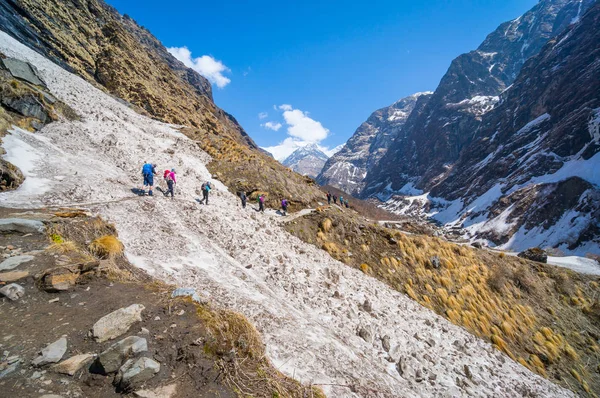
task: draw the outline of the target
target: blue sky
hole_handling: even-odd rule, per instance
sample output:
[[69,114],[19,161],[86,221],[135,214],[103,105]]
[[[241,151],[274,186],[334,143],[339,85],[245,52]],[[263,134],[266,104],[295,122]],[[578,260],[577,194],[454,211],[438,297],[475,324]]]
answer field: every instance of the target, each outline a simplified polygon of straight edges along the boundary
[[185,0],[107,0],[110,5],[129,15],[148,29],[168,48],[188,47],[189,53],[178,49],[178,57],[188,57],[188,62],[212,76],[215,102],[235,117],[260,146],[274,146],[293,135],[292,140],[317,142],[325,148],[343,144],[372,112],[414,92],[434,90],[454,57],[462,53],[474,49],[502,22],[516,18],[536,4],[536,0],[449,0],[415,1],[391,0],[354,2],[350,1],[234,1],[204,2]]

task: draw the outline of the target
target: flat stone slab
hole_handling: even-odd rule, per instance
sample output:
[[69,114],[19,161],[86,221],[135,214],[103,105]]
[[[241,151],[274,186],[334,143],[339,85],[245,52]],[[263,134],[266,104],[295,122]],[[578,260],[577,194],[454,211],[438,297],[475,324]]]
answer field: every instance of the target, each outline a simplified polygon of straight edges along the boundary
[[147,389],[135,391],[133,395],[140,398],[170,398],[175,397],[177,386],[176,384],[172,384],[165,386],[159,387],[151,390]]
[[4,272],[0,273],[0,282],[8,282],[6,283],[14,282],[27,277],[28,275],[29,277],[29,272],[27,271],[12,271],[8,272]]
[[3,64],[9,71],[14,77],[24,80],[35,85],[46,87],[45,83],[40,78],[37,71],[33,66],[26,62],[21,61],[13,58],[6,58],[1,60],[0,60]]
[[21,264],[32,261],[35,257],[30,255],[20,255],[22,256],[18,256],[10,257],[2,262],[1,264],[0,262],[0,271],[12,270],[13,269],[17,267]]
[[159,363],[152,359],[147,357],[142,357],[136,360],[134,359],[129,359],[120,369],[115,379],[114,383],[124,390],[130,389],[134,386],[143,383],[151,378],[160,371],[160,363]]
[[13,218],[6,218],[4,219],[0,219],[0,232],[18,232],[26,234],[29,233],[42,233],[46,230],[42,221],[36,220]]
[[85,353],[87,354],[82,354],[71,357],[66,360],[59,363],[53,366],[52,370],[58,373],[65,374],[72,376],[76,373],[83,367],[87,364],[90,363],[95,356],[95,354],[91,353]]
[[98,342],[103,342],[117,337],[127,332],[132,325],[136,322],[141,321],[141,312],[146,308],[140,304],[133,304],[131,306],[119,309],[101,318],[93,325],[91,333],[93,338]]

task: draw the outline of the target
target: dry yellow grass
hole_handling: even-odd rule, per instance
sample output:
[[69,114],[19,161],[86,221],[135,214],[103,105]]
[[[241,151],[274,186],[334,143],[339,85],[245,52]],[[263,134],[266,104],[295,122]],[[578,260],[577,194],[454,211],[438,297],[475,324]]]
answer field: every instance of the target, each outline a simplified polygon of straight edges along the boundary
[[89,246],[89,249],[92,253],[100,258],[109,258],[117,256],[122,254],[124,249],[123,244],[119,241],[117,237],[113,235],[105,235],[95,239]]
[[[451,243],[438,238],[404,234],[377,226],[368,225],[360,229],[360,233],[351,233],[357,229],[347,227],[356,220],[348,220],[328,210],[307,218],[314,235],[322,231],[321,224],[327,218],[341,227],[332,228],[327,235],[328,241],[337,243],[339,249],[349,248],[354,254],[345,262],[387,283],[426,307],[430,308],[476,335],[490,340],[497,348],[540,375],[554,377],[559,383],[579,391],[585,390],[586,380],[592,389],[600,390],[600,372],[579,373],[582,381],[576,380],[569,370],[575,365],[600,361],[600,347],[594,339],[573,336],[571,332],[574,327],[600,334],[598,325],[590,321],[600,308],[598,280],[579,281],[581,277],[570,272],[483,250],[476,250]],[[434,255],[440,259],[440,268],[433,268],[431,260]],[[310,242],[310,236],[298,234],[302,238]]]

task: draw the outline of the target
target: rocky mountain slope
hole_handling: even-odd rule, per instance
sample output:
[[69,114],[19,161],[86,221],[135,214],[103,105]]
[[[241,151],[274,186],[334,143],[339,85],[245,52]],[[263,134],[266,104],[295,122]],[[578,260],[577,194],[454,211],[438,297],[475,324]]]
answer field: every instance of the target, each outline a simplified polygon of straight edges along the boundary
[[320,150],[316,144],[312,144],[300,148],[295,151],[282,162],[283,165],[302,175],[305,175],[315,179],[322,169],[325,163],[330,158],[324,152]]
[[563,31],[572,21],[576,21],[594,1],[554,0],[543,0],[521,17],[503,24],[486,38],[477,50],[462,55],[454,60],[422,112],[411,115],[407,121],[402,135],[396,139],[386,154],[367,177],[366,186],[363,192],[364,196],[401,191],[408,183],[427,192],[451,172],[462,151],[470,142],[484,115],[492,109],[499,100],[498,96],[513,83],[524,63],[532,56],[537,54],[548,40]]
[[[198,150],[196,143],[172,126],[138,114],[122,103],[21,44],[5,33],[0,33],[0,51],[9,57],[18,58],[35,66],[52,94],[75,110],[80,117],[78,121],[61,120],[47,125],[34,134],[14,126],[3,140],[5,158],[23,170],[26,180],[18,190],[0,194],[0,201],[6,206],[63,207],[69,204],[83,206],[113,222],[124,244],[127,260],[162,280],[193,288],[219,305],[240,311],[252,321],[264,337],[267,355],[282,372],[323,387],[330,396],[340,397],[453,396],[507,396],[540,395],[569,397],[573,394],[534,374],[495,349],[490,344],[471,335],[386,285],[335,260],[324,252],[286,233],[273,211],[262,214],[240,206],[237,198],[216,179],[210,205],[198,205],[195,182],[211,178],[206,166],[211,157]],[[140,183],[139,167],[151,153],[160,167],[176,167],[180,176],[174,201],[161,196],[139,198],[130,191]],[[371,304],[370,312],[362,310],[367,299]]]
[[528,245],[558,247],[583,254],[589,252],[600,253],[600,151],[600,61],[600,4],[597,4],[576,24],[547,44],[539,54],[526,63],[516,81],[502,96],[501,103],[484,118],[471,143],[461,155],[452,172],[430,191],[432,196],[453,200],[460,199],[469,210],[463,213],[460,220],[463,225],[496,244],[505,244],[520,251]]
[[338,188],[353,195],[359,195],[364,187],[365,178],[371,169],[385,154],[390,145],[399,133],[409,116],[416,107],[422,108],[432,93],[418,93],[402,99],[387,107],[375,111],[356,131],[343,148],[329,159],[318,176],[316,181],[321,185],[330,185]]
[[212,156],[211,171],[219,176],[233,191],[260,192],[270,193],[274,201],[281,195],[293,197],[303,203],[308,203],[322,194],[302,176],[292,173],[260,150],[233,117],[216,106],[212,100],[211,86],[206,79],[176,60],[152,34],[127,16],[123,16],[100,0],[0,0],[0,28],[100,88],[130,103],[137,111],[166,122],[187,127],[182,131]]

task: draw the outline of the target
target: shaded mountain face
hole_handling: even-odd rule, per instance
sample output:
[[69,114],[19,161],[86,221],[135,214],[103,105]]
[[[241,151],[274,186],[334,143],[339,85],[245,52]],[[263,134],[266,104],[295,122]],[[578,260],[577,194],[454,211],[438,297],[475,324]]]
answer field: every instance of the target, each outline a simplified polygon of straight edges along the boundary
[[362,196],[368,196],[385,192],[397,192],[409,184],[428,191],[450,173],[462,150],[470,143],[474,133],[481,124],[482,117],[498,103],[500,94],[513,83],[526,60],[538,53],[547,41],[562,31],[572,22],[577,20],[594,1],[548,0],[542,1],[521,17],[503,24],[486,38],[477,50],[462,55],[454,60],[434,93],[422,111],[411,114],[401,134],[394,142],[386,154],[367,176]]
[[[216,106],[212,99],[211,85],[206,79],[173,57],[151,33],[127,16],[123,16],[100,0],[0,0],[0,29],[100,88],[131,104],[137,111],[165,122],[183,126],[181,131],[198,143],[199,147],[211,155],[214,161],[209,165],[212,173],[234,191],[283,193],[307,204],[321,195],[316,186],[303,176],[292,173],[261,150],[232,116]],[[261,175],[258,170],[268,171]]]
[[600,3],[598,3],[562,34],[548,42],[538,55],[527,61],[515,83],[501,95],[498,106],[484,116],[470,143],[464,150],[445,178],[432,187],[430,194],[412,198],[392,197],[385,206],[398,212],[426,213],[444,223],[465,228],[472,237],[487,239],[504,248],[520,250],[533,246],[554,247],[577,254],[600,253],[600,72]]
[[328,160],[328,156],[315,145],[313,144],[298,149],[282,162],[283,165],[290,168],[300,174],[314,178],[318,175],[326,161]]
[[356,131],[343,148],[329,159],[316,179],[320,185],[331,185],[354,195],[360,194],[364,185],[364,180],[371,169],[383,156],[404,125],[417,104],[424,105],[432,93],[418,93],[400,100],[390,106],[375,111]]

